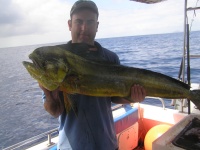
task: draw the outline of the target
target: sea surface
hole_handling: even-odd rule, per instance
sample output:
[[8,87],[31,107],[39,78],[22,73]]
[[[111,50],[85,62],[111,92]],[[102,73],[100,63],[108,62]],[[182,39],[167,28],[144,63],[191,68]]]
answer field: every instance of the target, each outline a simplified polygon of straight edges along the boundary
[[[32,79],[23,66],[21,61],[28,60],[28,56],[32,51],[38,47],[46,45],[56,45],[62,43],[51,43],[53,44],[36,45],[4,48],[0,48],[0,121],[0,149],[4,148],[47,131],[58,127],[58,120],[52,117],[44,110],[41,95],[41,91],[36,81]],[[162,73],[177,79],[178,77],[183,51],[183,33],[172,33],[168,34],[147,35],[139,36],[134,36],[113,38],[97,39],[103,46],[117,53],[120,59],[121,64],[150,70]],[[200,55],[200,31],[196,31],[190,33],[190,45],[191,55],[197,54]],[[200,83],[200,59],[190,59],[191,69],[191,82]],[[162,107],[160,100],[149,100],[145,100],[144,103],[146,103]],[[171,108],[170,104],[172,100],[165,100],[166,107]]]

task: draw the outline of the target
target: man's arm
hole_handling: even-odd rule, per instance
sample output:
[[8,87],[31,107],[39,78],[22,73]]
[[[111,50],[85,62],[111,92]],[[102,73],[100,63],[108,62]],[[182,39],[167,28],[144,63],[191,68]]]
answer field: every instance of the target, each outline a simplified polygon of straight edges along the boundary
[[57,118],[63,111],[64,109],[64,105],[61,99],[60,100],[59,92],[60,92],[59,90],[51,91],[50,91],[46,89],[40,85],[38,86],[44,91],[45,97],[44,103],[44,107],[48,113],[49,113],[53,116]]
[[[145,89],[141,86],[139,85],[133,85],[131,88],[131,100],[134,102],[141,102],[145,99],[146,93]],[[117,98],[116,97],[111,101],[114,103],[121,104],[125,104],[132,103],[124,98],[117,97]]]

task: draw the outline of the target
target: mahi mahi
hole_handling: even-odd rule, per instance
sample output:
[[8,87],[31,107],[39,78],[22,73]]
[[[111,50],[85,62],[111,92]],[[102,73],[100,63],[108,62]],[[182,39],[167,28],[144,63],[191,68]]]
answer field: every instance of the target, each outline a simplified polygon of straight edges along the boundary
[[23,61],[23,64],[31,76],[39,82],[42,86],[51,91],[58,89],[65,93],[74,94],[80,94],[92,96],[106,96],[113,97],[111,96],[125,97],[131,102],[135,102],[130,99],[130,90],[132,85],[138,84],[144,87],[148,96],[154,97],[158,97],[170,99],[179,99],[186,98],[190,100],[200,109],[200,90],[190,90],[190,86],[180,81],[160,73],[154,72],[149,70],[136,68],[120,65],[109,63],[102,61],[91,60],[87,58],[82,55],[78,55],[72,52],[57,46],[47,46],[38,48],[32,52],[29,56],[33,63],[29,62]]

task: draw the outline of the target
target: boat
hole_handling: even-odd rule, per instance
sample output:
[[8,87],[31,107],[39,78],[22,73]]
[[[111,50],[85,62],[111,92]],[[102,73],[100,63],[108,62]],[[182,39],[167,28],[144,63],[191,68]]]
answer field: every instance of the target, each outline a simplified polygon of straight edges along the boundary
[[[198,136],[199,134],[196,129],[200,128],[200,112],[193,103],[186,99],[180,99],[172,100],[172,105],[175,105],[174,109],[170,109],[165,107],[165,103],[162,98],[148,97],[146,98],[160,101],[163,107],[154,106],[146,104],[139,103],[135,103],[130,105],[114,104],[112,106],[113,115],[119,148],[119,150],[144,150],[142,149],[151,150],[167,150],[200,149],[200,138]],[[189,46],[189,26],[187,18],[187,12],[193,10],[199,10],[200,7],[188,8],[187,5],[187,0],[185,0],[184,13],[184,37],[183,49],[182,64],[180,68],[179,79],[183,82],[187,82],[187,84],[191,85],[191,89],[200,89],[200,83],[190,83],[190,58],[200,58],[200,55],[195,55],[191,56]],[[56,144],[58,141],[58,130],[57,128],[44,133],[8,147],[3,150],[14,150],[18,149],[35,150],[56,150],[57,148]],[[131,0],[133,1],[145,3],[149,4],[156,3],[163,1],[164,0]],[[187,65],[187,74],[185,72]],[[187,75],[187,79],[185,76]]]

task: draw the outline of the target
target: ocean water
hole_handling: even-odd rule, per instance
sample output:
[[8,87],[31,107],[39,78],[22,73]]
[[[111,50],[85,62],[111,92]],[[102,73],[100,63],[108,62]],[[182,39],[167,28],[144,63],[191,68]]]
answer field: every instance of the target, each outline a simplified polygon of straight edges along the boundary
[[[28,56],[34,49],[44,45],[34,45],[30,46],[25,46],[6,48],[0,48],[0,65],[1,63],[0,72],[0,149],[4,148],[41,133],[58,127],[58,120],[52,117],[44,110],[41,95],[41,91],[36,81],[32,79],[23,66],[21,61],[28,60]],[[117,53],[120,59],[121,64],[129,66],[147,69],[168,75],[177,79],[183,54],[183,33],[172,33],[170,34],[149,35],[111,38],[101,39],[97,39],[103,46]],[[190,33],[190,54],[196,54],[200,55],[200,46],[199,42],[200,36],[200,31]],[[191,59],[191,82],[200,83],[200,59]],[[146,103],[162,107],[161,102],[157,100],[145,100],[144,103]],[[165,100],[166,107],[171,108],[170,104],[171,100]],[[52,44],[45,44],[48,45],[55,45],[60,43],[54,43]]]

